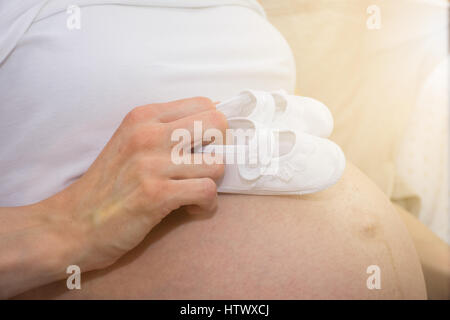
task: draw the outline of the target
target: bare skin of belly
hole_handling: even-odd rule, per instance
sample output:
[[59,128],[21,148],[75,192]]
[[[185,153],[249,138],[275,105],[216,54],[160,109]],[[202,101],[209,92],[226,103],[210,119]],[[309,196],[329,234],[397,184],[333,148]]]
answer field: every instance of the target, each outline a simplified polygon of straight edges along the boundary
[[[424,279],[419,261],[411,239],[397,212],[386,197],[371,181],[352,165],[348,164],[343,177],[336,185],[324,191],[311,195],[290,197],[231,195],[220,195],[218,211],[210,216],[190,216],[179,210],[169,216],[149,234],[143,243],[123,257],[115,265],[103,270],[83,273],[81,279],[81,290],[68,290],[65,281],[54,283],[23,294],[18,298],[48,299],[237,299],[426,299]],[[369,290],[366,283],[369,276],[366,269],[373,264],[380,268],[381,288]]]

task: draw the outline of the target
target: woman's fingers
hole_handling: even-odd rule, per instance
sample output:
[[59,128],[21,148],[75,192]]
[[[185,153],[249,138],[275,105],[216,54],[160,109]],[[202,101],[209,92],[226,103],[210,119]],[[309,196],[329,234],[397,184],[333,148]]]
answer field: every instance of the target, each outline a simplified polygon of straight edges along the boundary
[[123,121],[130,125],[148,124],[155,123],[166,123],[171,122],[190,116],[207,111],[213,111],[216,109],[216,105],[209,99],[205,97],[196,97],[163,103],[158,103],[136,107],[129,112]]
[[209,178],[201,178],[199,179],[195,179],[173,180],[169,182],[173,191],[172,201],[174,201],[177,207],[188,206],[192,208],[191,213],[212,212],[217,208],[217,187],[215,182]]
[[209,99],[205,97],[193,97],[195,98],[190,98],[166,103],[156,104],[150,106],[153,110],[156,116],[159,121],[164,123],[171,122],[193,115],[203,112],[208,111],[212,111],[216,109],[215,104]]
[[[202,144],[202,141],[206,143],[211,141],[203,141],[208,140],[212,137],[216,140],[219,138],[223,141],[215,141],[219,144],[222,144],[226,134],[227,122],[225,115],[218,111],[214,110],[212,111],[206,111],[177,120],[173,122],[167,123],[168,129],[171,135],[172,145],[180,144],[180,139],[182,139],[181,144],[185,146],[193,146]],[[208,138],[204,139],[206,135]]]
[[[185,206],[190,213],[211,212],[217,207],[217,188],[214,181],[222,177],[224,172],[223,159],[218,159],[224,155],[196,154],[191,154],[191,147],[214,141],[219,144],[223,144],[227,122],[225,116],[220,112],[216,110],[214,104],[207,98],[193,98],[168,103],[152,105],[135,109],[124,124],[134,131],[130,136],[130,145],[128,149],[137,154],[146,155],[147,158],[142,157],[138,164],[138,171],[147,175],[156,175],[168,180],[169,186],[168,191],[164,197],[174,207]],[[157,192],[154,188],[150,188],[151,192]]]
[[[179,180],[181,179],[206,178],[210,178],[214,180],[218,180],[223,176],[225,167],[224,168],[224,164],[218,163],[214,163],[208,164],[202,159],[197,160],[193,158],[199,156],[210,156],[207,154],[197,154],[191,156],[190,162],[170,165],[166,167],[165,174],[171,179]],[[197,163],[193,162],[197,161]]]

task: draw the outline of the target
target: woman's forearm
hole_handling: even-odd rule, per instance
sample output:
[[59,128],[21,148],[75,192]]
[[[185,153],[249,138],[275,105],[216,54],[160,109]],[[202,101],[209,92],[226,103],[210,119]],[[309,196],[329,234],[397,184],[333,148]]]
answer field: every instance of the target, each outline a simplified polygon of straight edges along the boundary
[[61,279],[66,276],[65,271],[68,265],[72,264],[75,251],[70,239],[64,234],[64,230],[59,230],[49,217],[53,214],[51,206],[47,207],[42,203],[34,205],[20,207],[0,208],[0,298],[8,298],[35,287]]

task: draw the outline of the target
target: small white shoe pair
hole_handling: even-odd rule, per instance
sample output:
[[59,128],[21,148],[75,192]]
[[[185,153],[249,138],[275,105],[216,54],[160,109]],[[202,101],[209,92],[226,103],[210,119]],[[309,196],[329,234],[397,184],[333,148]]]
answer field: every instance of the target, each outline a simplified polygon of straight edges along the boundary
[[[333,118],[327,107],[314,99],[290,95],[283,91],[271,92],[255,91],[247,90],[237,96],[217,105],[217,109],[227,116],[229,129],[233,132],[233,141],[227,141],[227,146],[219,150],[214,144],[204,147],[202,152],[226,152],[226,164],[224,177],[218,183],[218,191],[226,193],[257,194],[272,195],[313,193],[326,188],[336,183],[343,173],[345,166],[345,157],[341,149],[334,143],[326,138],[330,135],[333,129]],[[238,158],[230,158],[231,155]]]

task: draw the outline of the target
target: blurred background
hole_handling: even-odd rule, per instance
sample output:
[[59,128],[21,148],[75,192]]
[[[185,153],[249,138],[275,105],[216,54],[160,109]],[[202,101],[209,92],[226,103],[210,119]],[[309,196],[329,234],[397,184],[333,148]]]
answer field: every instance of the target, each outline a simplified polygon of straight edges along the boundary
[[369,176],[392,200],[417,217],[443,240],[450,244],[449,220],[448,121],[448,14],[449,2],[444,0],[371,0],[260,0],[269,19],[284,36],[293,50],[297,67],[296,94],[313,97],[325,103],[333,113],[335,121],[335,130],[332,138],[343,148],[348,158]]

